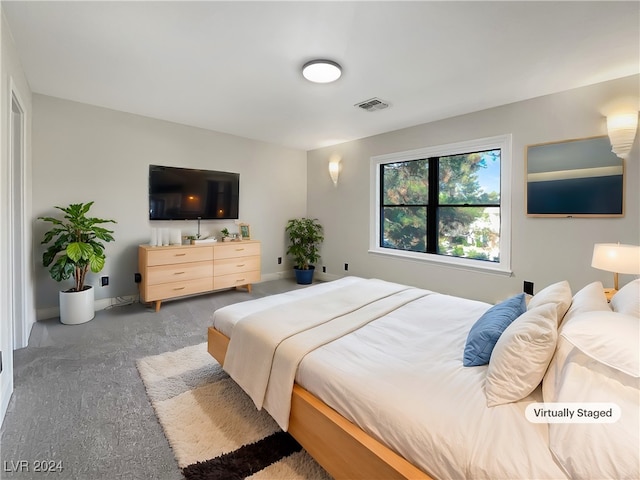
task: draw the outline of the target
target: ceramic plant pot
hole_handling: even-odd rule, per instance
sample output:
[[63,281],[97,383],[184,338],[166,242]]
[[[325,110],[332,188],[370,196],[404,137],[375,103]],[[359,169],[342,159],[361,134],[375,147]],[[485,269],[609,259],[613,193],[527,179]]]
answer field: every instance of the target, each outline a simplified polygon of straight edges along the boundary
[[93,319],[95,315],[94,298],[94,290],[92,286],[88,286],[85,290],[78,292],[59,291],[60,319],[61,323],[71,325],[81,324],[89,321]]
[[305,270],[303,269],[299,269],[294,267],[295,274],[297,283],[305,285],[307,284],[311,284],[313,280],[313,276],[315,267],[313,266],[309,266],[309,269]]

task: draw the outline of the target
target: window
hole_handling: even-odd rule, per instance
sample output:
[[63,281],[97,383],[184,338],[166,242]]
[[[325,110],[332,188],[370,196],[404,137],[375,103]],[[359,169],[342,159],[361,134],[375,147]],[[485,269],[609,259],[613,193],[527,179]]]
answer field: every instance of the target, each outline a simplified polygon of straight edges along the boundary
[[433,147],[372,158],[372,195],[374,200],[371,252],[509,273],[510,263],[510,191],[510,135],[455,144]]

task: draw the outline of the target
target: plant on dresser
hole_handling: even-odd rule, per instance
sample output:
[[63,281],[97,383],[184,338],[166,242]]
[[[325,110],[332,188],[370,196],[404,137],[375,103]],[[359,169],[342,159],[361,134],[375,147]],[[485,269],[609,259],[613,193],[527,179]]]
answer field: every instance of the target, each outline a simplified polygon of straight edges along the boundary
[[154,302],[156,311],[160,309],[162,301],[179,297],[235,287],[244,287],[251,291],[251,284],[260,281],[261,246],[259,241],[249,241],[200,244],[185,246],[152,247],[148,245],[139,245],[139,267],[142,278],[140,285],[140,294],[142,302]]

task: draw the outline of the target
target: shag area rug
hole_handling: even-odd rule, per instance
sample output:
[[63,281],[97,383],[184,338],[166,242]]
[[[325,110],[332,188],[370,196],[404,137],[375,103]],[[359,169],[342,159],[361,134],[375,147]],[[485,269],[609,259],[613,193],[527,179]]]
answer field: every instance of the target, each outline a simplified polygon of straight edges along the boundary
[[266,411],[258,411],[251,400],[223,370],[207,351],[208,346],[204,343],[175,351],[138,360],[137,366],[156,414],[186,479],[190,480],[219,479],[327,479],[331,478],[300,446],[290,435],[282,431]]

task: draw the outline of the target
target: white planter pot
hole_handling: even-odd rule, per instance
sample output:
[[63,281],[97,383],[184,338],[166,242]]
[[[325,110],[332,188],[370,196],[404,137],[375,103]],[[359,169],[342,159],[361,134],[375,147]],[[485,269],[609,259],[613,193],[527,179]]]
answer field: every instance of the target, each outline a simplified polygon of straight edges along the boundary
[[69,292],[59,291],[60,321],[64,324],[72,325],[86,323],[95,317],[94,296],[94,289],[90,286],[89,288],[80,292]]

